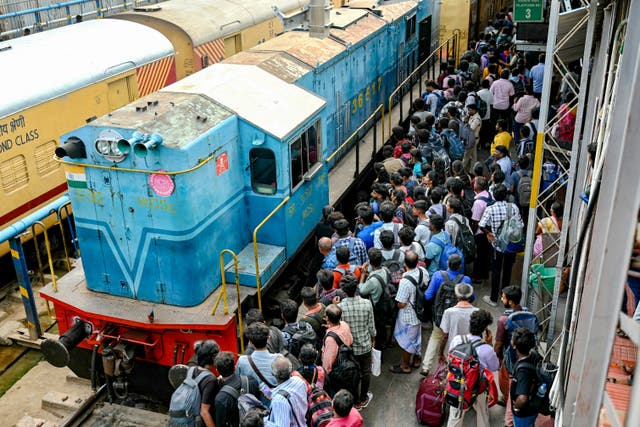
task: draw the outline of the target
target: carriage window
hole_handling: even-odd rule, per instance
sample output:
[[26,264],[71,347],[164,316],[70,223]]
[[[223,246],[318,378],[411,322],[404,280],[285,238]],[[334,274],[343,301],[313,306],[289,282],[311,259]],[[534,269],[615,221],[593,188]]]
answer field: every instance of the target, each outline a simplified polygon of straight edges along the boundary
[[250,159],[251,181],[253,191],[259,194],[274,195],[277,189],[276,172],[276,166],[275,155],[270,149],[262,148],[253,148],[250,152]]
[[319,164],[320,158],[320,147],[319,134],[320,125],[318,121],[304,132],[301,136],[292,143],[290,147],[291,163],[291,189],[295,188],[314,167]]
[[416,16],[415,14],[406,19],[406,36],[405,40],[407,41],[413,37],[415,35],[416,31]]

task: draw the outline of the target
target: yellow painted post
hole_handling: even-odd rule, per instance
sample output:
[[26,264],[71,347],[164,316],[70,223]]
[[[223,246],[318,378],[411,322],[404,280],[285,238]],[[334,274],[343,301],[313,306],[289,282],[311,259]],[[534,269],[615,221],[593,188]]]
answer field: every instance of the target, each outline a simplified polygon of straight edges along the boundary
[[261,296],[261,284],[259,266],[259,260],[257,242],[257,233],[262,226],[280,209],[290,200],[290,196],[288,196],[283,199],[281,203],[276,206],[266,218],[260,223],[256,227],[253,232],[253,244],[254,256],[256,279],[256,283],[258,303],[258,307],[260,311],[262,311]]

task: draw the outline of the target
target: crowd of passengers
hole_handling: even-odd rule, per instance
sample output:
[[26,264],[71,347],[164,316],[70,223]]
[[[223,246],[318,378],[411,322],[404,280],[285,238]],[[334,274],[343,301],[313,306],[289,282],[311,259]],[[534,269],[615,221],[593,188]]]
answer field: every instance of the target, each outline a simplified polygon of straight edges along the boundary
[[[328,205],[316,230],[318,253],[316,281],[301,288],[299,304],[290,299],[280,300],[281,321],[268,324],[257,309],[246,313],[247,352],[236,361],[232,353],[222,352],[212,339],[197,346],[194,377],[207,376],[199,385],[201,397],[200,426],[363,426],[363,419],[359,412],[373,401],[370,385],[372,366],[379,369],[379,356],[397,345],[402,357],[389,370],[398,376],[418,369],[423,376],[433,375],[450,351],[465,340],[478,341],[477,354],[481,367],[498,373],[506,426],[534,426],[538,411],[531,399],[537,389],[535,369],[518,369],[518,365],[535,366],[540,356],[535,352],[535,330],[507,328],[507,316],[522,309],[520,286],[511,286],[511,269],[523,241],[505,241],[504,234],[523,232],[528,217],[545,60],[544,55],[517,52],[511,43],[514,30],[511,14],[500,13],[463,55],[459,63],[444,63],[438,79],[425,81],[426,91],[414,101],[406,125],[395,127],[374,166],[376,180],[355,208],[355,222]],[[579,80],[580,67],[573,64],[566,77],[552,85],[552,109],[564,112],[552,132],[557,139],[571,142],[575,124],[574,96]],[[535,255],[543,251],[543,234],[562,230],[563,205],[550,199],[549,216],[537,223]],[[559,166],[551,156],[542,160],[541,191],[558,184]],[[487,395],[483,392],[473,401],[478,426],[489,426]],[[448,426],[460,426],[468,408],[450,408]],[[509,310],[498,319],[495,337],[488,328],[495,320],[489,310],[502,304]],[[490,285],[490,294],[476,301],[473,287],[483,283]],[[430,325],[431,332],[425,349],[422,342],[422,328]],[[443,298],[444,289],[449,289],[450,299]],[[504,362],[507,354],[514,358],[512,363]],[[219,376],[205,375],[213,369]],[[253,399],[239,398],[251,394]]]

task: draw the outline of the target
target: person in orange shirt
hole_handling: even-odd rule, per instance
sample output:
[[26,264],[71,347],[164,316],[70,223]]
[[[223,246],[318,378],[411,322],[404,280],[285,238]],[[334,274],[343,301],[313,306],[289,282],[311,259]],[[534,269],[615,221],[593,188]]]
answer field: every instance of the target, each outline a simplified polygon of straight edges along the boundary
[[361,276],[361,270],[359,266],[349,264],[350,252],[349,248],[347,245],[336,248],[336,257],[338,261],[338,265],[333,269],[334,281],[334,290],[339,288],[340,281],[344,274],[348,272],[352,274],[359,280]]

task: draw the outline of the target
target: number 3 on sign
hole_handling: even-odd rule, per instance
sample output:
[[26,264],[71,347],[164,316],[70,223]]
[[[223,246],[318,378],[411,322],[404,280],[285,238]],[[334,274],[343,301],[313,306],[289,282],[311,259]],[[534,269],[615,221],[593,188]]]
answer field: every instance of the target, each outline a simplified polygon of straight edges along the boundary
[[525,17],[526,19],[530,19],[531,17],[531,9],[527,8],[525,11]]

